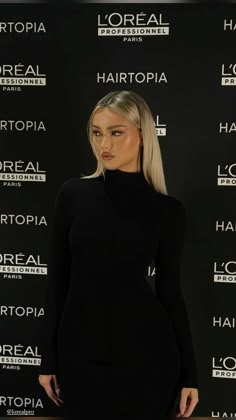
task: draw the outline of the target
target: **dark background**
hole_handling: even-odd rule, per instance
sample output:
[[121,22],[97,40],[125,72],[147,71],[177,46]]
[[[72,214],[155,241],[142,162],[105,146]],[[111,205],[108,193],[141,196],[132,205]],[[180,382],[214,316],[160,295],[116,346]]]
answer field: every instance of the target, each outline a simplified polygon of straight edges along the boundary
[[[24,162],[24,167],[29,162],[39,163],[40,168],[46,171],[46,182],[22,182],[18,184],[0,182],[1,223],[0,228],[1,255],[35,255],[46,265],[48,252],[47,245],[54,196],[61,183],[69,177],[91,172],[96,167],[86,134],[86,124],[93,107],[99,98],[112,90],[131,89],[143,95],[152,110],[154,118],[159,117],[160,124],[166,124],[166,136],[159,135],[168,192],[184,201],[188,215],[189,227],[184,254],[183,269],[183,288],[191,324],[199,371],[199,403],[192,415],[208,417],[236,414],[235,395],[235,381],[231,378],[212,378],[213,356],[218,366],[221,358],[235,358],[235,283],[214,283],[214,262],[219,267],[228,261],[235,261],[235,228],[216,232],[216,222],[235,224],[235,190],[233,186],[225,187],[217,186],[217,170],[236,163],[235,130],[220,133],[220,124],[235,124],[235,86],[221,86],[221,65],[236,64],[235,51],[236,30],[224,30],[224,18],[236,24],[236,6],[228,3],[182,2],[166,4],[134,4],[82,4],[83,2],[65,2],[34,4],[0,4],[1,22],[43,22],[47,32],[0,32],[0,66],[7,64],[39,65],[40,72],[47,75],[47,87],[24,86],[18,91],[4,91],[0,85],[0,121],[28,121],[43,122],[46,130],[4,130],[0,124],[1,161]],[[0,272],[1,284],[1,322],[0,357],[4,356],[3,345],[19,345],[34,348],[34,356],[40,353],[40,335],[47,275],[24,274],[17,277]],[[0,387],[1,391],[0,415],[5,416],[8,409],[21,410],[33,410],[35,416],[58,416],[64,414],[48,398],[37,382],[38,366],[7,364],[8,370],[1,361]],[[162,13],[164,21],[170,23],[170,36],[144,36],[142,41],[124,42],[122,37],[97,37],[97,16],[113,13]],[[168,83],[97,83],[97,73],[113,74],[121,72],[165,73]],[[213,326],[213,317],[232,320],[230,326]],[[33,223],[19,222],[28,215],[34,218]],[[32,315],[21,315],[28,308],[33,308]],[[37,224],[40,219],[44,218],[47,223]],[[12,224],[9,215],[14,215]],[[3,215],[8,216],[6,223]]]

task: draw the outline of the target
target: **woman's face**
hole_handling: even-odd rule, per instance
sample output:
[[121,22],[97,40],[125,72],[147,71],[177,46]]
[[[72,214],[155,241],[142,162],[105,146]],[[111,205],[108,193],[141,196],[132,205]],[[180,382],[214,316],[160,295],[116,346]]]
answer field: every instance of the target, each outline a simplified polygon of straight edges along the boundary
[[[141,133],[135,126],[124,117],[117,113],[107,108],[97,111],[94,116],[92,124],[93,126],[93,143],[97,153],[101,160],[105,168],[112,169],[118,169],[130,172],[140,171],[140,159]],[[103,153],[112,154],[111,158],[107,158]]]

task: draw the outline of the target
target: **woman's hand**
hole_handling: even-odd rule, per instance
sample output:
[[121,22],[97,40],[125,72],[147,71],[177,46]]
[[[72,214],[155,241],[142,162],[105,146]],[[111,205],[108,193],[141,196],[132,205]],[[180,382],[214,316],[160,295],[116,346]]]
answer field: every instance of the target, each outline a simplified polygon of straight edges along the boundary
[[192,413],[199,400],[198,389],[196,388],[187,388],[183,387],[181,391],[181,396],[179,406],[180,411],[179,412],[176,416],[177,417],[189,417]]
[[60,388],[57,379],[56,375],[54,374],[44,375],[46,374],[41,375],[41,373],[38,378],[40,384],[44,389],[48,396],[55,404],[59,406],[62,405],[59,403],[64,403],[64,402],[60,397]]

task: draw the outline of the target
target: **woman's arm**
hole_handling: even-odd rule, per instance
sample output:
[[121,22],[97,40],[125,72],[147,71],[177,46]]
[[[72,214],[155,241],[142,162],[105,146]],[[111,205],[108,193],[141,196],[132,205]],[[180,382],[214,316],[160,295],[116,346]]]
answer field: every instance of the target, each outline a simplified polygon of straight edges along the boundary
[[56,374],[57,370],[57,328],[64,304],[68,288],[70,276],[70,253],[68,241],[68,233],[70,221],[69,209],[70,205],[68,194],[67,182],[64,182],[58,191],[55,200],[52,215],[52,219],[49,238],[48,273],[45,304],[45,316],[41,335],[42,341],[41,352],[42,360],[39,374]]
[[189,322],[185,303],[181,288],[181,260],[186,230],[186,213],[182,202],[172,197],[168,197],[173,201],[165,212],[165,225],[167,228],[159,242],[157,254],[155,258],[156,274],[156,294],[163,305],[166,309],[169,315],[175,331],[181,357],[181,379],[182,387],[198,388],[198,380],[196,362]]

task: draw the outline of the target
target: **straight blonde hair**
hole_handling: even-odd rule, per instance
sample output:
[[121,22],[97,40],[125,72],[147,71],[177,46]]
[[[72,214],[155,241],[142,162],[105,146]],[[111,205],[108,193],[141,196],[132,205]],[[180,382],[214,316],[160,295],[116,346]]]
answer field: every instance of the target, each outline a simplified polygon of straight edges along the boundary
[[96,112],[101,109],[108,108],[116,112],[134,124],[142,133],[143,144],[142,151],[142,167],[143,173],[148,183],[157,191],[167,195],[167,191],[164,174],[160,147],[156,131],[155,123],[150,109],[145,100],[137,93],[130,91],[123,90],[121,91],[114,91],[109,93],[98,101],[93,110],[88,120],[87,129],[88,138],[97,161],[97,167],[94,173],[82,176],[81,179],[95,178],[105,173],[105,168],[98,155],[97,154],[93,144],[93,119]]

